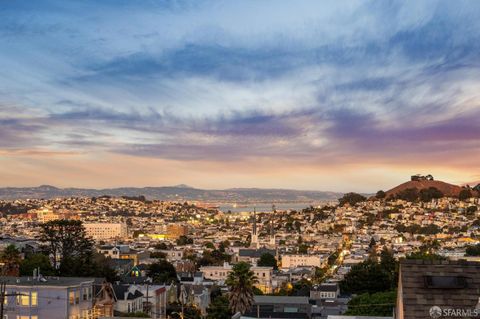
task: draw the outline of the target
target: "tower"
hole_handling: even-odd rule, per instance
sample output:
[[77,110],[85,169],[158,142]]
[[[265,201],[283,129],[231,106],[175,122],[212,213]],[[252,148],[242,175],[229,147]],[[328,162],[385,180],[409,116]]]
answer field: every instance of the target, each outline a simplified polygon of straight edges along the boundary
[[258,242],[257,225],[256,209],[254,206],[253,221],[253,225],[251,239],[251,246],[255,248],[258,248]]
[[274,248],[275,248],[276,242],[275,243],[274,225],[274,221],[276,214],[276,208],[274,204],[272,204],[272,215],[270,219],[270,237],[269,244]]

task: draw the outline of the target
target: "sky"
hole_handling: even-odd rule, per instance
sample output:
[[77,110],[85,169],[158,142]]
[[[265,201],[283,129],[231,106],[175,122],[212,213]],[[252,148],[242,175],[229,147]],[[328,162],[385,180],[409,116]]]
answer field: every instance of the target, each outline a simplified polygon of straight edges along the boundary
[[209,189],[248,187],[370,192],[393,187],[417,173],[431,174],[438,179],[457,184],[480,182],[480,1],[262,1],[182,1],[112,0],[96,1],[0,0],[0,186],[32,186],[47,184],[63,187],[161,186],[183,184]]

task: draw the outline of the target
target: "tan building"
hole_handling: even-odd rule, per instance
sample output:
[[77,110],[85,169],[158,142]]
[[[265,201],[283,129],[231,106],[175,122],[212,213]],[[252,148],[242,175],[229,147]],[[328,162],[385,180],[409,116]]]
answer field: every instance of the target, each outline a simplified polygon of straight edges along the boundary
[[60,215],[56,213],[54,213],[51,209],[47,208],[43,208],[36,211],[37,216],[37,220],[42,223],[45,223],[51,221],[58,220],[60,219]]
[[287,269],[291,268],[302,267],[321,267],[322,263],[322,257],[319,255],[301,255],[298,254],[294,255],[283,255],[281,261],[281,268]]
[[[273,271],[273,267],[266,267],[254,266],[250,268],[255,274],[258,280],[258,282],[255,286],[263,292],[266,293],[272,293],[273,291],[272,283]],[[225,281],[228,275],[232,270],[232,265],[225,262],[223,266],[208,266],[200,267],[200,271],[204,273],[204,278],[207,279],[219,281]]]
[[83,224],[85,228],[87,235],[95,240],[106,240],[118,238],[122,239],[128,236],[126,223],[94,223],[88,222]]
[[184,225],[174,224],[168,224],[166,228],[167,236],[170,238],[179,238],[180,236],[184,236],[188,235],[188,227]]

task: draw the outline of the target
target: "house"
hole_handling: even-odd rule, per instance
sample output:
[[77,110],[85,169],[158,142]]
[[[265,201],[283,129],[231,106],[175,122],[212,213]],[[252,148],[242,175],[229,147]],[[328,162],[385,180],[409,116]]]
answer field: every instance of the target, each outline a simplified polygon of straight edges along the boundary
[[116,313],[132,313],[144,310],[143,305],[143,298],[144,294],[139,291],[134,285],[113,285],[113,289],[115,294],[116,303],[114,309]]
[[208,306],[210,305],[210,290],[206,287],[202,285],[187,284],[183,284],[180,288],[180,302],[187,305],[191,305],[200,310],[202,315],[206,315]]
[[115,292],[114,294],[113,288],[111,283],[107,282],[103,279],[95,279],[94,286],[94,308],[93,312],[94,314],[94,318],[103,317],[113,317],[114,313],[114,308],[116,301]]
[[247,249],[239,249],[234,259],[237,262],[241,262],[241,261],[249,263],[253,265],[256,265],[258,261],[263,254],[268,253],[274,256],[276,256],[276,250],[264,248],[254,249],[245,248]]
[[281,261],[281,268],[287,269],[305,266],[314,267],[321,267],[324,261],[321,255],[307,255],[297,254],[294,254],[290,255],[283,255]]
[[132,249],[127,245],[114,245],[116,246],[108,245],[104,245],[99,247],[98,251],[106,257],[109,257],[113,259],[129,259],[133,260],[133,265],[135,266],[139,264],[144,260],[149,259],[149,253],[144,251],[139,251]]
[[400,264],[396,310],[395,319],[418,319],[451,317],[461,313],[464,318],[473,317],[473,313],[479,313],[480,303],[480,263],[462,260],[456,261],[403,260]]
[[2,281],[6,283],[6,292],[7,296],[4,305],[4,314],[5,318],[39,319],[43,318],[56,319],[68,319],[91,318],[93,314],[93,296],[94,278],[60,277],[41,277],[2,277]]
[[[271,293],[274,287],[272,286],[273,268],[271,267],[266,267],[254,266],[250,268],[255,274],[258,280],[258,282],[254,285],[259,289],[266,293]],[[222,284],[227,278],[229,273],[232,271],[232,265],[225,262],[223,266],[206,266],[200,267],[200,271],[204,274],[204,278],[207,279],[218,281]]]
[[310,298],[318,300],[319,299],[336,299],[340,294],[340,289],[338,284],[336,283],[322,283],[324,284],[314,286],[312,290],[310,292]]
[[308,297],[286,296],[268,296],[254,295],[254,304],[250,310],[245,315],[246,317],[265,318],[311,318],[312,306],[309,302]]

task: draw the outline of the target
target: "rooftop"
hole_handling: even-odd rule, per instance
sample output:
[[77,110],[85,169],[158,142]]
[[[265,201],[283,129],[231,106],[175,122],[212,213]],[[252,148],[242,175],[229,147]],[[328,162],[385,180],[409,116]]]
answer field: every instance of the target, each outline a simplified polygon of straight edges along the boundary
[[78,286],[82,284],[90,284],[94,282],[96,278],[80,277],[42,277],[42,280],[33,279],[33,277],[2,277],[2,281],[6,282],[7,286],[46,286],[63,286],[67,287],[74,286]]

